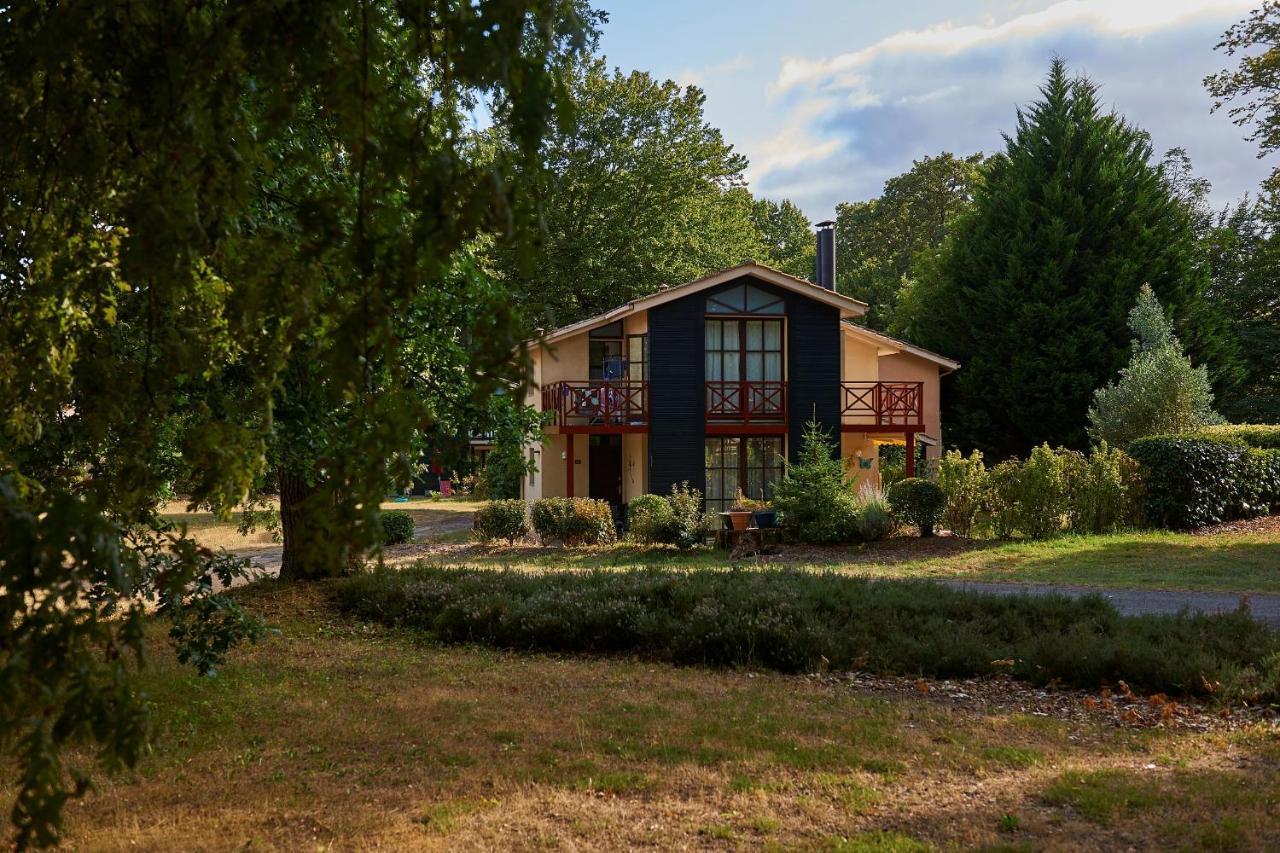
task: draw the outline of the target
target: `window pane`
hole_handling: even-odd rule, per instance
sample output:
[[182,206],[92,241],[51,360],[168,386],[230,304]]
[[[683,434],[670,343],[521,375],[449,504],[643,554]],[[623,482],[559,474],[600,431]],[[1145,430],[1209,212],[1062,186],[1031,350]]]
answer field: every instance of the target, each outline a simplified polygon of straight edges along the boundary
[[763,323],[764,341],[764,349],[781,351],[782,331],[782,325],[780,321],[769,321]]
[[724,328],[723,333],[723,350],[737,352],[740,347],[740,329],[741,321],[723,321]]
[[782,381],[782,358],[780,353],[768,353],[763,356],[763,364],[762,379],[769,381]]
[[768,378],[765,374],[764,369],[764,357],[759,353],[754,353],[748,352],[745,356],[745,379],[752,381],[757,381]]
[[705,338],[705,348],[708,350],[715,350],[720,349],[722,337],[722,321],[708,320],[705,325],[706,329]]
[[740,379],[739,372],[740,369],[739,358],[736,352],[731,354],[727,354],[722,363],[722,378],[727,381],[737,381]]
[[760,350],[762,347],[763,338],[761,321],[746,321],[746,343],[745,345],[747,350]]

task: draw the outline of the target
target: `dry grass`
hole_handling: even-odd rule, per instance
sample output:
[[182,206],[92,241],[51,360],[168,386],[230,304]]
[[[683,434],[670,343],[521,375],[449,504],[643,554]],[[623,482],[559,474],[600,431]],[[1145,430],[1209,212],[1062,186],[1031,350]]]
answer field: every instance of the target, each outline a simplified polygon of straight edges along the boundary
[[71,809],[70,843],[82,849],[576,849],[768,846],[855,850],[897,850],[994,845],[1041,849],[1154,847],[1263,848],[1274,842],[1275,814],[1280,805],[1280,734],[1261,725],[1208,734],[1134,730],[1018,712],[957,707],[922,694],[919,698],[859,692],[813,679],[663,666],[626,659],[563,658],[427,645],[407,635],[347,622],[330,608],[321,588],[287,588],[269,584],[243,594],[281,628],[280,637],[239,653],[217,680],[197,680],[159,652],[147,678],[162,730],[155,751],[131,779],[111,782]]

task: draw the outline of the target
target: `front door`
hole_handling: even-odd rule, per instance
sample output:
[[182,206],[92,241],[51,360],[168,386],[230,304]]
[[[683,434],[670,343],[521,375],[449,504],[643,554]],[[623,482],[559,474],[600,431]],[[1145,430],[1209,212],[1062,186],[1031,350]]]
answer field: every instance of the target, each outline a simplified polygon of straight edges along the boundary
[[621,505],[623,500],[622,489],[622,435],[591,435],[589,443],[589,496],[594,499],[606,500],[615,506]]

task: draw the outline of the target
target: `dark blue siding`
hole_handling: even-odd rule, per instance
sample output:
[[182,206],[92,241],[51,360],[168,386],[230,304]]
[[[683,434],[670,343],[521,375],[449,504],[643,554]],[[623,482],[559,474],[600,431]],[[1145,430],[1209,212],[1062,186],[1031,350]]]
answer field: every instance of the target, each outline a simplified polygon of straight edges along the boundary
[[[687,480],[693,487],[704,490],[704,332],[705,307],[708,296],[744,283],[742,277],[652,309],[648,314],[650,358],[649,492],[660,494],[668,493],[673,485]],[[794,459],[805,423],[814,415],[839,440],[839,391],[841,351],[838,310],[795,293],[747,276],[751,285],[785,298],[787,309],[787,374],[790,385],[788,455]]]
[[669,493],[672,485],[687,480],[691,485],[703,492],[705,475],[703,454],[704,432],[703,389],[705,367],[703,350],[704,334],[705,294],[694,295],[653,308],[648,313],[650,418],[648,491],[657,494]]
[[838,309],[793,293],[788,299],[788,334],[789,426],[788,457],[794,460],[799,450],[805,424],[815,416],[820,424],[829,431],[838,448],[840,415],[841,336]]

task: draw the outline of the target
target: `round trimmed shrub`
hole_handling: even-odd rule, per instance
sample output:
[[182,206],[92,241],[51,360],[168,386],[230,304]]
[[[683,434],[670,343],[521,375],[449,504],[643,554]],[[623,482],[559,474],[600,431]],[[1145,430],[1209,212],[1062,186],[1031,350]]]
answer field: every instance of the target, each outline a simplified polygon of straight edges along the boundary
[[476,511],[473,523],[473,530],[477,537],[487,541],[502,540],[512,543],[525,537],[530,529],[526,513],[526,506],[524,501],[520,499],[491,500]]
[[630,536],[638,542],[668,544],[674,543],[679,533],[675,514],[669,501],[660,495],[644,494],[633,499],[628,505],[627,516]]
[[411,515],[406,512],[398,511],[390,511],[381,514],[381,521],[384,545],[404,544],[412,541],[415,528],[415,524]]
[[567,498],[551,497],[538,499],[533,503],[530,514],[533,528],[545,544],[557,540],[566,545],[600,544],[612,541],[616,535],[613,520],[612,509],[607,501],[584,498]]
[[936,483],[919,478],[912,477],[901,480],[892,485],[887,494],[887,499],[893,513],[903,522],[918,525],[922,536],[931,536],[935,525],[939,520],[946,505],[946,495]]

